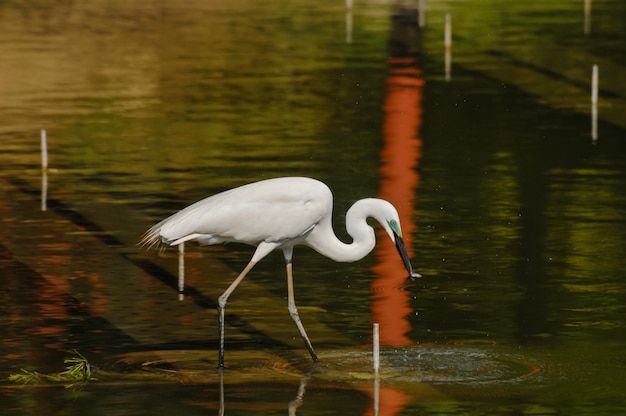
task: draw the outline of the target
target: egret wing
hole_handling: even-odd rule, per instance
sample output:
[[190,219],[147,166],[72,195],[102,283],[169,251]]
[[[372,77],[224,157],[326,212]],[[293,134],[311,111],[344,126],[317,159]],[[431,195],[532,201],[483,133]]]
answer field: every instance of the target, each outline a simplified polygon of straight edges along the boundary
[[220,193],[197,202],[155,225],[152,232],[158,234],[165,242],[196,240],[203,244],[214,244],[224,242],[237,241],[255,245],[262,241],[271,242],[279,242],[300,238],[310,231],[325,215],[329,215],[332,208],[332,195],[326,186],[316,181],[299,180],[291,177],[289,181],[269,180],[251,184]]

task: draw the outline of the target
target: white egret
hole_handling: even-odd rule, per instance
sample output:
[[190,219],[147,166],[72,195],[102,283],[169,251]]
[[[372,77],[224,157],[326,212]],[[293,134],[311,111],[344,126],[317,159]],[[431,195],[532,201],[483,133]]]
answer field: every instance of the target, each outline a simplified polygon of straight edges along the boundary
[[245,185],[210,196],[189,206],[156,224],[147,231],[142,241],[142,245],[153,246],[163,243],[175,246],[187,241],[195,241],[202,245],[237,242],[253,245],[256,249],[249,263],[218,300],[219,332],[219,366],[224,367],[224,324],[225,308],[228,298],[257,262],[276,249],[282,249],[286,263],[288,294],[288,310],[313,360],[319,361],[301,322],[295,302],[292,266],[293,249],[295,245],[307,245],[323,255],[339,262],[352,262],[363,258],[375,247],[375,232],[366,221],[369,216],[378,221],[395,244],[410,278],[421,277],[412,268],[403,242],[398,213],[392,204],[384,200],[372,198],[358,200],[351,206],[346,215],[346,230],[353,240],[349,245],[337,239],[332,227],[333,196],[329,188],[323,183],[315,179],[300,177],[286,177],[265,180]]

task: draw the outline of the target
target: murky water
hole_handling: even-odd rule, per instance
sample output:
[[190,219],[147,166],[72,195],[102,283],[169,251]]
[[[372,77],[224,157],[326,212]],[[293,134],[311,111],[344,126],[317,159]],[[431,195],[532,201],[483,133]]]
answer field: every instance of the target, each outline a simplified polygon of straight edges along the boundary
[[[582,2],[428,1],[425,27],[418,29],[415,3],[357,2],[348,14],[343,2],[166,1],[24,1],[0,3],[0,192],[0,267],[1,271],[0,413],[23,414],[383,414],[618,414],[626,412],[625,323],[626,161],[625,3],[616,0],[594,1],[586,25]],[[369,196],[385,197],[397,205],[414,267],[425,277],[409,283],[393,246],[383,238],[371,256],[353,264],[334,263],[303,247],[295,252],[296,297],[301,317],[322,362],[313,366],[287,311],[283,259],[278,253],[262,261],[232,296],[227,311],[226,370],[217,371],[216,300],[251,257],[250,246],[186,247],[184,297],[178,297],[177,251],[147,252],[135,245],[148,226],[190,203],[224,189],[268,177],[307,175],[324,180],[334,190],[337,233],[344,238],[343,215],[354,200]],[[96,379],[76,390],[49,383],[23,387],[5,380],[24,369],[48,373],[62,371],[74,348],[97,366]],[[591,141],[590,78],[593,64],[599,65],[598,139]],[[380,376],[372,376],[370,347],[372,322],[380,323],[382,351]],[[444,75],[444,16],[450,13],[453,30],[451,73]],[[39,149],[41,128],[47,131],[50,167],[42,179]]]

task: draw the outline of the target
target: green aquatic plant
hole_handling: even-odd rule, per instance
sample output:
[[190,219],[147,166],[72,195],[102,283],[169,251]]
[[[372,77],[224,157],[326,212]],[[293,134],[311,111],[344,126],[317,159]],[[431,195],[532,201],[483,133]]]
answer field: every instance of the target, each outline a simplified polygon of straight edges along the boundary
[[66,388],[78,387],[93,379],[92,376],[95,371],[93,367],[83,355],[73,349],[75,356],[64,360],[64,364],[69,364],[64,371],[56,373],[50,373],[46,374],[35,371],[30,371],[22,368],[20,373],[9,376],[9,380],[17,383],[28,384],[36,384],[43,380],[55,383],[64,383]]

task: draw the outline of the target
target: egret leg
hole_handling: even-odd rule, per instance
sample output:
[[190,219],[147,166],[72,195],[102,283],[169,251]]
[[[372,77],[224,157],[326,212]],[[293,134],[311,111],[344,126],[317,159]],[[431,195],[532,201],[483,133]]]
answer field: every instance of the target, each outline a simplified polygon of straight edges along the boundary
[[224,336],[225,314],[225,308],[228,298],[257,262],[251,260],[248,264],[235,280],[218,299],[218,310],[219,332],[219,367],[224,368]]
[[296,325],[304,341],[305,345],[309,352],[314,362],[318,362],[319,361],[317,356],[307,335],[299,316],[295,301],[294,288],[292,267],[292,263],[289,259],[286,266],[287,267],[288,287],[288,309],[292,319]]

